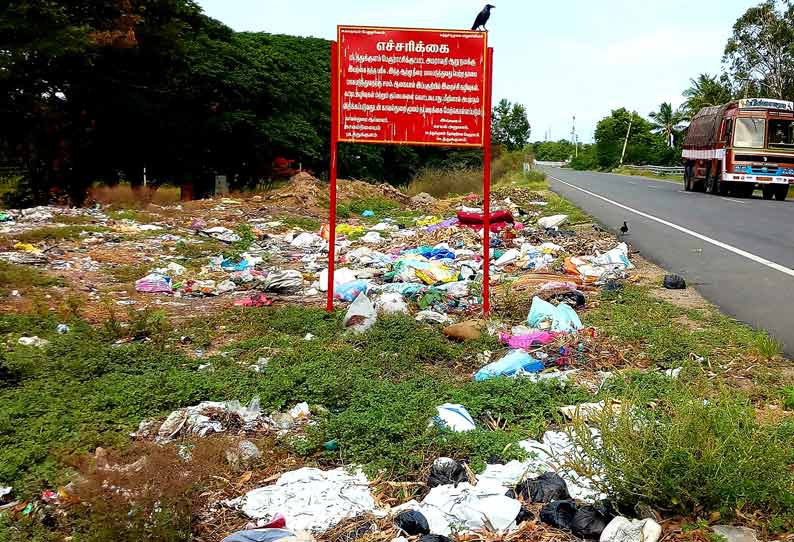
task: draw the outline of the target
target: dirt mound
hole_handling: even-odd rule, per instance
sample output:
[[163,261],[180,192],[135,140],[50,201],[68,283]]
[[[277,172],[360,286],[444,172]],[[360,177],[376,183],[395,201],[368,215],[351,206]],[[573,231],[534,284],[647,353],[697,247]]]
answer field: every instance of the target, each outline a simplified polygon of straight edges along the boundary
[[[288,185],[269,194],[265,199],[289,206],[302,207],[308,209],[327,209],[329,205],[329,183],[320,180],[307,173],[303,172],[293,176]],[[376,198],[384,198],[392,200],[402,205],[410,203],[410,197],[390,185],[383,183],[377,184],[354,180],[339,179],[337,183],[337,197],[340,202]]]

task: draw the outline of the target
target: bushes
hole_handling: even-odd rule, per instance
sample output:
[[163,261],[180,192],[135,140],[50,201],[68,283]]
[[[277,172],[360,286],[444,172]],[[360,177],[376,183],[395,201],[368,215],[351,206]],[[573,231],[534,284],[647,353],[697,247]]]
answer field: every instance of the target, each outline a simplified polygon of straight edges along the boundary
[[720,512],[726,517],[738,512],[753,512],[761,510],[770,515],[794,517],[794,474],[789,467],[794,456],[791,451],[792,439],[783,437],[775,427],[758,423],[753,405],[727,394],[705,401],[681,384],[675,384],[651,406],[646,402],[638,391],[627,390],[622,396],[623,408],[598,424],[601,434],[599,444],[585,431],[577,431],[578,442],[602,468],[605,486],[620,503],[629,506],[641,501],[659,509],[676,511],[683,514]]

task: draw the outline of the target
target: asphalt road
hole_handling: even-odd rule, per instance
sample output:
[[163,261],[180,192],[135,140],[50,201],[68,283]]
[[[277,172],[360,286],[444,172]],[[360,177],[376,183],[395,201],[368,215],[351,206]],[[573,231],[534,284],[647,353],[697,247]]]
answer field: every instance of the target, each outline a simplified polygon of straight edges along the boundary
[[681,275],[705,297],[731,316],[756,328],[767,330],[784,343],[786,354],[794,357],[794,201],[766,201],[760,198],[740,199],[684,192],[681,184],[644,178],[546,168],[552,190],[580,207],[613,232],[617,232],[625,219],[630,228],[626,240],[645,257],[672,273]]

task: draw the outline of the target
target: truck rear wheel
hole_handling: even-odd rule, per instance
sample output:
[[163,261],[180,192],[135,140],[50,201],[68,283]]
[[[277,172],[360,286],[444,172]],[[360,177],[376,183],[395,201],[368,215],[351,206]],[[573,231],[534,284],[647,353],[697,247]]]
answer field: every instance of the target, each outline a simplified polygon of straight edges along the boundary
[[774,187],[774,197],[779,201],[785,201],[787,197],[789,189],[789,185],[779,185]]
[[774,195],[774,189],[776,188],[770,185],[765,185],[761,187],[763,199],[765,200],[769,200],[773,199]]
[[711,171],[707,171],[707,175],[705,183],[706,187],[706,191],[710,194],[717,195],[726,195],[728,191],[728,187],[727,183],[721,181],[719,173],[715,174],[711,173]]
[[693,165],[689,162],[685,164],[684,171],[684,178],[683,182],[685,191],[690,192],[694,190],[695,183],[694,178]]

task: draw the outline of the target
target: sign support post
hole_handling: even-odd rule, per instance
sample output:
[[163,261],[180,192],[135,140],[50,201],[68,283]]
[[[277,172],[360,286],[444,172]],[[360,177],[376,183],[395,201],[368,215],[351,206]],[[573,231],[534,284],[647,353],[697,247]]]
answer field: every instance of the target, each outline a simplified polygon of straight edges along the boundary
[[483,190],[484,194],[483,213],[483,284],[482,288],[483,306],[483,314],[487,317],[490,313],[490,202],[491,180],[491,152],[492,94],[492,75],[493,49],[488,47],[487,53],[486,80],[484,138]]
[[336,74],[339,68],[338,43],[332,41],[331,46],[331,149],[329,173],[330,195],[329,199],[328,270],[327,311],[332,313],[334,302],[335,249],[336,231],[337,197],[337,173],[338,151],[338,92],[339,92]]

